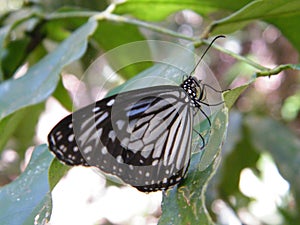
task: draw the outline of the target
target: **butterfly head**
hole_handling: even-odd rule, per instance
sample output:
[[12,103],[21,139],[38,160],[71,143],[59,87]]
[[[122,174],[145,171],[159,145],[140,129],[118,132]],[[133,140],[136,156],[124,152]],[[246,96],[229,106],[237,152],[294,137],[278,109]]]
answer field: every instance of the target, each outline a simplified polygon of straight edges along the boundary
[[181,86],[186,92],[189,96],[191,100],[192,105],[195,107],[199,101],[204,100],[205,96],[204,93],[204,89],[202,86],[201,81],[203,80],[198,80],[194,77],[192,76],[188,76],[183,82],[181,85]]

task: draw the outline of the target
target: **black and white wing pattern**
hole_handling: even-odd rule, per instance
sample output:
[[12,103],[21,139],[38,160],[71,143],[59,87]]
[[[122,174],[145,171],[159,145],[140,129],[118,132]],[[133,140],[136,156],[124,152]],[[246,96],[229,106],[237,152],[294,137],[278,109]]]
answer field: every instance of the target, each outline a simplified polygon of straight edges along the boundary
[[129,91],[108,97],[87,106],[67,116],[54,127],[48,136],[49,147],[59,160],[69,165],[80,165],[97,167],[104,172],[118,176],[126,183],[131,185],[144,192],[163,190],[178,183],[184,176],[189,165],[193,127],[193,118],[196,108],[193,99],[194,93],[188,93],[185,87],[164,85]]

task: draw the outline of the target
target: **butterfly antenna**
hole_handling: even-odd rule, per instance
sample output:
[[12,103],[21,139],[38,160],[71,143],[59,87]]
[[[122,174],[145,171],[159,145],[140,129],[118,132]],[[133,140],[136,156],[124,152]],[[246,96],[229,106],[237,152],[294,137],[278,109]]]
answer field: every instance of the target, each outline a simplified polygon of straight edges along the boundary
[[215,37],[211,42],[204,52],[199,60],[192,71],[191,72],[190,74],[193,74],[200,63],[205,55],[208,51],[212,45],[217,39],[221,38],[225,38],[225,36],[223,35],[219,35]]

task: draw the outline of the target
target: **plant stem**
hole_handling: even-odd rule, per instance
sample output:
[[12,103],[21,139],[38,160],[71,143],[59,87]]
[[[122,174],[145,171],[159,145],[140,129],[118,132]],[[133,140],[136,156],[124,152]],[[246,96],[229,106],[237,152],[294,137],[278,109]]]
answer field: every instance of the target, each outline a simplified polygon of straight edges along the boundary
[[78,17],[88,18],[96,15],[100,13],[98,12],[86,11],[88,12],[63,12],[53,13],[45,16],[45,19],[50,20],[60,19],[69,18],[80,18]]
[[[111,4],[105,11],[101,12],[90,12],[92,11],[84,12],[75,12],[55,13],[50,15],[45,18],[48,19],[57,19],[75,17],[86,17],[91,19],[89,20],[99,20],[97,21],[106,20],[111,21],[131,24],[151,30],[164,34],[193,42],[194,46],[197,47],[203,44],[209,45],[210,41],[202,38],[187,36],[185,35],[157,25],[135,19],[113,14],[113,12],[116,6],[115,4]],[[291,64],[281,65],[273,69],[268,68],[261,65],[248,58],[235,53],[220,46],[216,44],[211,46],[219,51],[224,53],[255,68],[260,71],[256,73],[257,77],[262,76],[268,76],[272,75],[277,74],[283,70],[288,69],[296,69],[297,66]]]
[[[188,40],[193,42],[194,46],[198,46],[202,44],[203,43],[207,45],[211,44],[208,40],[196,38],[194,37],[184,35],[162,27],[142,21],[137,20],[135,19],[117,15],[109,13],[105,13],[95,17],[97,19],[105,19],[110,21],[121,22],[132,24],[161,33],[165,34],[182,39]],[[237,54],[220,46],[214,44],[212,47],[233,57],[248,64],[261,71],[265,71],[269,69],[251,60],[250,59]]]
[[256,75],[258,77],[265,76],[269,76],[277,74],[284,70],[291,69],[298,70],[300,69],[300,65],[292,64],[282,64],[284,65],[280,65],[272,69],[264,70],[266,71],[257,72]]

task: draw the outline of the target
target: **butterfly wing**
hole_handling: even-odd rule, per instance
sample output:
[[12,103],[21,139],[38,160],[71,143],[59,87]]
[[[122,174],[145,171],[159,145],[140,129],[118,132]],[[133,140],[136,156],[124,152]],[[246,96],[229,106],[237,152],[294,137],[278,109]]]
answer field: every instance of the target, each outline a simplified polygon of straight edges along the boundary
[[105,172],[118,176],[125,182],[142,191],[152,191],[165,189],[179,182],[186,172],[189,163],[191,147],[193,116],[193,110],[190,106],[190,99],[188,95],[182,88],[175,86],[159,86],[120,93],[96,102],[81,109],[68,116],[58,123],[48,135],[49,148],[60,160],[69,165],[95,166]]

